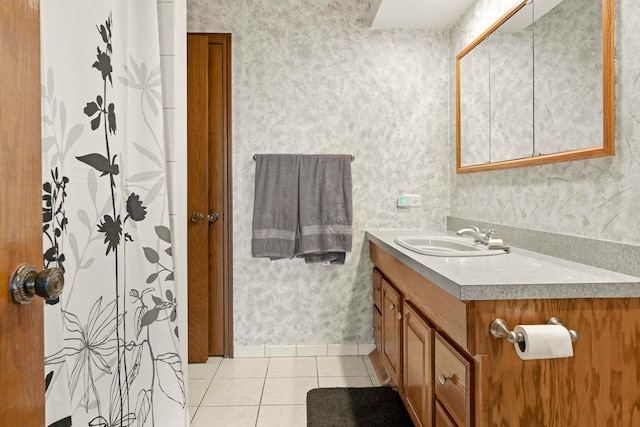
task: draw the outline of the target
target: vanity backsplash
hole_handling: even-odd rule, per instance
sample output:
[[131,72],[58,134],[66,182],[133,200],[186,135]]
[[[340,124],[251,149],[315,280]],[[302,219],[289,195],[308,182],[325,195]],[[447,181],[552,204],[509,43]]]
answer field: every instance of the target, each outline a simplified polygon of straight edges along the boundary
[[593,239],[582,237],[503,225],[450,216],[447,219],[447,230],[454,231],[467,227],[471,224],[480,228],[490,228],[495,230],[495,236],[499,237],[507,244],[527,250],[551,256],[600,268],[640,277],[640,245],[634,245],[603,240]]

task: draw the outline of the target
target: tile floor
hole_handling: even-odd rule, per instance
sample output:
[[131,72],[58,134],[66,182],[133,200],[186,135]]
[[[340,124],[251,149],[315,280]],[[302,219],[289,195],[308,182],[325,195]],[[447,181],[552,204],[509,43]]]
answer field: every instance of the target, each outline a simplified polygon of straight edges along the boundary
[[286,427],[306,427],[306,395],[309,390],[318,387],[371,387],[379,384],[368,356],[318,356],[308,357],[236,358],[232,359],[210,358],[206,364],[189,364],[189,387],[188,402],[191,419],[191,427],[265,427],[269,426]]

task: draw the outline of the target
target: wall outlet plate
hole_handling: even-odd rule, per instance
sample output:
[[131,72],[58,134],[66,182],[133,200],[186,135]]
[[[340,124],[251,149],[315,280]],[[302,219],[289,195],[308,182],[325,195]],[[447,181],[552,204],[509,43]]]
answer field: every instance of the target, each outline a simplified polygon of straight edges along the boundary
[[418,207],[422,206],[422,200],[421,195],[399,195],[397,201],[397,206],[400,207]]

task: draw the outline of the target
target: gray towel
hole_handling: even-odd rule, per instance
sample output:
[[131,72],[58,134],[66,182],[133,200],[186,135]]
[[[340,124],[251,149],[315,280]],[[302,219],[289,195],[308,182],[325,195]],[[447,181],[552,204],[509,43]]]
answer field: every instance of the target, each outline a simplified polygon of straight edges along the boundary
[[352,196],[351,157],[347,155],[302,155],[299,160],[298,204],[299,208],[299,235],[295,251],[296,256],[305,258],[305,262],[328,262],[336,264],[343,264],[345,259],[345,252],[350,252],[352,244]]
[[299,159],[297,155],[276,154],[272,155],[256,155],[255,193],[253,219],[252,257],[267,257],[273,260],[284,258],[293,258],[295,254],[296,238],[298,230],[298,181]]

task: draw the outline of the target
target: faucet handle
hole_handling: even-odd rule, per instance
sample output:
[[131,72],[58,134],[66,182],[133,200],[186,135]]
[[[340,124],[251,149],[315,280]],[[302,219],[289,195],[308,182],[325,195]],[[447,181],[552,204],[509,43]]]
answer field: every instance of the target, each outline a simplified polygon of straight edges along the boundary
[[495,232],[495,230],[493,229],[483,229],[483,233],[487,238],[491,238],[491,237]]

